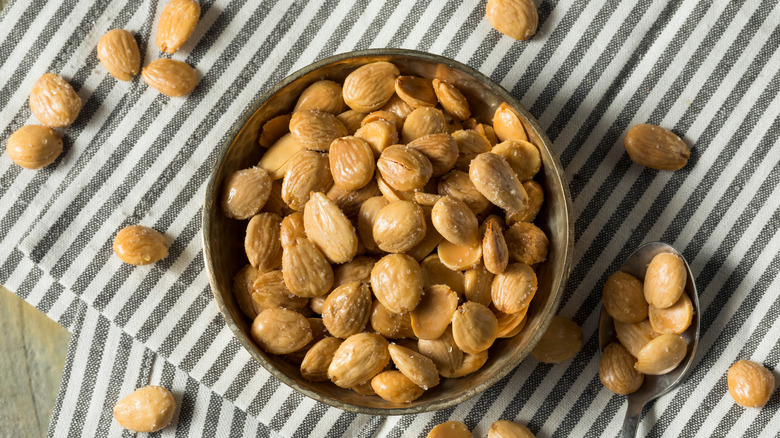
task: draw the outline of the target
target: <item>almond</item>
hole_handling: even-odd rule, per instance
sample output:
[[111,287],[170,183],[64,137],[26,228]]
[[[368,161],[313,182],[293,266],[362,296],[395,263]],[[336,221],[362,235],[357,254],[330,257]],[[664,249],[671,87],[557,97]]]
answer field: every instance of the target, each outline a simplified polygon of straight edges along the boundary
[[339,208],[324,194],[320,192],[312,192],[310,201],[305,204],[304,211],[304,225],[307,236],[331,263],[344,263],[352,259],[357,251],[357,236],[351,223]]
[[113,415],[119,425],[128,430],[141,433],[154,432],[165,428],[173,419],[176,409],[175,397],[165,388],[160,386],[146,386],[135,391],[116,403],[113,408]]
[[429,358],[417,352],[399,345],[391,344],[388,349],[393,362],[400,372],[402,373],[416,385],[426,390],[435,386],[439,383],[439,375],[435,363]]
[[253,266],[263,272],[279,267],[281,264],[282,250],[280,240],[280,226],[282,218],[276,214],[270,213],[261,213],[252,217],[247,226],[245,238],[245,251],[250,262]]
[[662,334],[649,342],[636,354],[637,360],[635,365],[635,369],[640,372],[647,375],[661,375],[672,371],[680,364],[685,357],[687,352],[687,343],[683,337],[677,334]]
[[684,292],[687,281],[687,271],[684,260],[675,254],[667,253],[662,253],[655,256],[647,267],[643,289],[644,297],[648,304],[659,309],[664,309],[671,306],[676,303]]
[[235,172],[224,180],[223,184],[222,195],[222,208],[224,213],[230,218],[243,220],[249,219],[255,215],[263,208],[269,197],[271,189],[271,180],[265,170],[255,167],[253,167]]
[[297,142],[307,149],[322,151],[327,151],[334,140],[341,137],[347,136],[347,129],[335,115],[323,111],[301,110],[296,112],[292,115],[289,128],[291,133]]
[[548,253],[549,244],[549,240],[545,233],[534,224],[525,222],[518,222],[508,228],[504,235],[510,257],[515,261],[529,265],[533,265],[545,261]]
[[519,181],[526,181],[531,179],[541,169],[541,157],[538,148],[530,142],[521,140],[507,140],[493,147],[492,152],[501,156],[510,164]]
[[29,102],[32,113],[44,125],[50,127],[63,127],[72,124],[77,117],[82,106],[82,101],[68,82],[56,74],[47,73],[36,81],[29,96]]
[[458,148],[459,154],[455,167],[461,170],[468,171],[471,161],[480,153],[491,151],[491,146],[487,138],[478,132],[473,130],[459,130],[452,133],[452,136]]
[[112,29],[102,36],[99,41],[97,47],[97,56],[101,63],[108,71],[111,75],[120,80],[125,81],[130,81],[134,75],[138,74],[140,70],[140,52],[136,41],[131,33],[123,29]]
[[336,351],[343,341],[341,339],[333,337],[326,337],[313,345],[306,354],[302,361],[300,369],[302,377],[307,380],[313,382],[328,381],[327,371],[334,356]]
[[434,177],[443,175],[453,168],[458,158],[458,147],[451,134],[446,133],[441,133],[437,134],[431,134],[420,137],[409,143],[407,146],[423,154],[430,162],[432,166],[432,176]]
[[336,115],[342,112],[344,108],[344,103],[342,95],[342,86],[334,81],[326,80],[322,80],[313,83],[302,92],[297,101],[294,111],[310,110],[327,112]]
[[449,196],[443,196],[437,201],[432,210],[432,221],[438,232],[447,240],[457,245],[466,246],[473,246],[477,244],[479,239],[479,224],[476,217],[466,204],[461,201]]
[[257,316],[257,312],[254,307],[252,297],[253,284],[259,273],[252,265],[248,264],[241,268],[233,279],[232,290],[233,295],[240,309],[246,316],[252,320]]
[[526,316],[527,314],[527,307],[523,311],[512,314],[508,314],[495,310],[494,313],[497,319],[498,325],[498,330],[497,337],[502,338],[510,338],[518,334],[526,324],[527,320]]
[[641,349],[652,340],[659,336],[653,329],[648,319],[637,323],[623,323],[617,320],[614,321],[615,330],[619,341],[632,355],[636,357]]
[[455,343],[453,337],[451,327],[448,325],[441,336],[434,340],[419,339],[418,344],[419,352],[430,359],[435,363],[440,375],[444,376],[451,375],[462,366],[464,358],[464,353]]
[[275,270],[269,272],[259,273],[255,278],[252,284],[250,292],[251,296],[251,303],[256,314],[258,314],[264,310],[278,307],[296,311],[301,311],[308,305],[309,299],[292,294],[287,287],[284,281],[282,270]]
[[357,223],[359,233],[362,241],[366,248],[370,252],[375,253],[381,251],[374,238],[373,233],[373,229],[376,218],[380,210],[390,202],[383,196],[376,196],[365,201],[360,207]]
[[604,307],[607,312],[613,319],[627,323],[637,323],[642,321],[648,317],[648,305],[644,298],[643,289],[643,285],[641,281],[629,274],[619,271],[612,274],[606,281],[603,288],[603,301]]
[[413,331],[418,338],[431,340],[439,338],[447,330],[458,303],[458,295],[446,285],[435,285],[431,287],[426,287],[425,291],[416,307],[411,312],[411,320]]
[[632,161],[643,166],[661,170],[678,170],[686,165],[690,156],[690,149],[680,137],[668,130],[658,126],[647,124],[640,124],[632,127],[625,136],[624,145]]
[[[528,140],[527,134],[521,120],[521,116],[515,109],[504,102],[499,107],[494,113],[493,122],[493,127],[497,136],[500,141],[515,140]],[[531,1],[529,0],[518,0],[521,1]]]
[[506,223],[510,226],[518,222],[533,222],[541,209],[544,201],[544,193],[540,184],[532,179],[521,183],[528,197],[525,206],[520,210],[506,213]]
[[536,292],[537,288],[537,280],[536,275],[529,265],[521,263],[513,263],[508,266],[504,272],[495,276],[492,284],[491,293],[492,302],[497,309],[504,313],[517,313],[527,308]]
[[422,188],[428,181],[432,175],[432,166],[429,160],[420,152],[407,146],[399,145],[394,145],[383,150],[376,165],[384,180],[386,182],[396,190],[409,191]]
[[157,90],[161,93],[171,97],[181,97],[187,95],[194,89],[198,82],[197,73],[191,66],[183,62],[165,58],[154,61],[142,69],[142,76],[147,84]]
[[431,218],[431,207],[424,207],[422,208],[425,220],[425,235],[421,241],[406,253],[419,262],[428,256],[441,242],[443,238],[434,227]]
[[458,421],[449,421],[438,425],[431,429],[426,438],[472,438],[473,436],[466,425],[462,422]]
[[313,338],[311,326],[308,320],[302,315],[294,311],[282,308],[271,308],[261,311],[253,322],[251,328],[251,337],[264,351],[274,354],[288,354],[299,350],[308,344]]
[[759,408],[765,405],[771,397],[775,389],[775,378],[772,372],[762,365],[753,361],[743,360],[739,360],[731,366],[727,374],[727,380],[729,392],[735,402],[741,406],[751,408]]
[[171,0],[166,6],[161,14],[156,37],[156,45],[164,52],[171,54],[175,52],[182,46],[183,46],[194,31],[199,19],[200,13],[200,5],[196,2],[192,0]]
[[393,123],[397,131],[401,131],[400,130],[403,124],[403,120],[394,112],[382,110],[372,112],[365,116],[361,122],[361,126],[374,122],[378,120],[382,120]]
[[296,141],[292,134],[288,133],[283,135],[273,143],[267,151],[262,156],[258,166],[267,171],[269,175],[273,180],[277,180],[283,178],[287,171],[291,158],[296,155],[299,151],[304,150],[304,146]]
[[400,76],[395,79],[395,91],[398,96],[407,103],[414,108],[424,107],[435,107],[438,101],[430,80],[413,76]]
[[491,288],[494,275],[487,270],[483,264],[478,265],[480,266],[465,271],[463,275],[464,279],[464,293],[466,300],[476,302],[488,306],[492,303],[491,294]]
[[436,108],[428,107],[421,107],[416,109],[408,115],[402,129],[402,142],[409,143],[418,138],[431,134],[444,133],[448,133],[447,122],[442,111]]
[[384,206],[375,215],[372,230],[373,240],[381,251],[396,253],[406,252],[422,241],[426,233],[426,224],[424,212],[420,206],[411,201],[395,201]]
[[348,110],[337,115],[337,117],[347,129],[348,135],[354,135],[357,130],[362,126],[362,122],[367,114],[352,110]]
[[606,346],[602,352],[599,367],[599,377],[603,385],[608,389],[616,394],[627,395],[632,393],[639,389],[644,381],[644,375],[635,369],[636,359],[620,343],[614,342]]
[[26,125],[15,131],[8,139],[6,148],[9,156],[13,161],[24,168],[33,169],[39,169],[47,166],[54,162],[61,153],[63,148],[63,141],[53,129],[44,126],[36,125]]
[[498,323],[494,314],[485,306],[481,304],[473,302],[467,302],[458,307],[452,318],[452,327],[453,337],[458,347],[466,353],[476,354],[488,349],[496,339],[498,331]]
[[532,0],[488,0],[486,7],[486,17],[493,27],[501,33],[517,40],[527,40],[534,35],[538,26],[538,12]]
[[463,121],[470,117],[470,108],[467,100],[457,87],[447,82],[437,79],[433,79],[432,83],[434,91],[439,102],[445,110],[459,120]]
[[470,165],[469,172],[470,178],[476,189],[492,203],[507,211],[518,211],[525,207],[527,200],[527,195],[510,165],[500,156],[490,152],[477,155]]
[[[283,114],[270,119],[264,123],[259,137],[258,142],[262,147],[268,148],[272,147],[277,141],[288,133],[289,133],[289,125],[292,115],[293,114]],[[263,157],[268,154],[267,150]]]
[[693,315],[693,305],[688,295],[684,293],[675,304],[665,309],[659,309],[652,306],[649,307],[648,317],[654,331],[661,334],[681,334],[685,332],[691,324]]
[[542,337],[536,347],[532,351],[532,355],[541,362],[550,364],[559,363],[572,358],[581,349],[582,343],[582,331],[580,327],[572,321],[558,316],[554,316],[547,330]]
[[486,229],[483,238],[482,244],[484,265],[489,272],[496,274],[503,272],[508,264],[509,258],[509,252],[507,244],[499,223],[493,218],[489,218],[486,222]]
[[418,263],[409,256],[402,254],[390,254],[379,260],[372,269],[371,276],[371,287],[376,298],[390,311],[396,313],[405,313],[414,310],[419,303],[422,294],[423,280],[422,272]]
[[146,265],[154,263],[164,258],[168,255],[168,245],[167,240],[160,232],[148,227],[137,225],[130,225],[119,231],[115,237],[113,244],[113,249],[115,253],[123,262],[134,265]]
[[355,132],[355,136],[367,142],[371,147],[374,153],[374,158],[379,157],[382,152],[388,147],[394,144],[398,143],[398,133],[394,123],[390,121],[382,119],[378,119],[371,122],[364,124]]
[[420,397],[423,393],[424,389],[416,385],[407,377],[399,371],[390,370],[382,372],[378,374],[371,380],[371,384],[376,394],[385,400],[394,403],[409,403]]
[[423,274],[425,288],[437,285],[446,285],[460,296],[465,295],[465,285],[464,274],[460,271],[450,269],[442,263],[437,254],[431,254],[423,260],[420,264]]
[[470,178],[468,173],[458,170],[453,170],[444,176],[438,183],[438,193],[443,196],[450,196],[463,202],[477,215],[486,210],[490,205],[490,201],[481,193],[475,187]]
[[369,319],[371,313],[372,295],[368,285],[359,281],[354,281],[335,288],[328,296],[325,302],[322,314],[323,321],[329,333],[338,338],[345,338],[363,331]]
[[290,159],[282,186],[282,198],[289,207],[298,211],[303,210],[312,192],[327,192],[333,183],[329,165],[329,159],[327,154],[309,150],[301,150]]
[[281,223],[280,230],[280,240],[283,248],[295,244],[295,239],[302,238],[306,238],[303,215],[303,212],[294,212],[284,217]]
[[384,369],[389,362],[388,342],[380,335],[372,333],[359,333],[349,337],[337,348],[328,370],[328,376],[333,383],[344,388],[350,388],[368,381]]
[[400,73],[398,69],[394,64],[387,62],[374,62],[360,67],[353,71],[345,78],[343,86],[343,97],[345,102],[351,109],[364,113],[369,113],[379,109],[386,104],[395,93],[395,79]]
[[282,269],[285,283],[290,291],[297,296],[311,298],[323,295],[329,291],[333,283],[333,271],[327,260],[311,241],[302,237],[294,238],[288,245],[283,242]]
[[374,155],[373,151],[370,145],[363,140],[353,136],[339,138],[334,140],[331,144],[329,152],[329,158],[330,166],[334,182],[337,186],[345,190],[356,190],[366,185],[373,179],[375,166]]
[[398,313],[390,312],[379,300],[375,300],[372,305],[370,320],[371,328],[386,338],[393,339],[414,338],[414,333],[411,326],[411,318],[410,313]]
[[500,420],[493,423],[488,430],[488,438],[535,438],[534,434],[526,427],[513,421],[505,420]]
[[394,93],[390,99],[380,110],[391,112],[397,115],[401,121],[401,125],[398,125],[399,131],[409,114],[416,109],[407,103],[396,94]]

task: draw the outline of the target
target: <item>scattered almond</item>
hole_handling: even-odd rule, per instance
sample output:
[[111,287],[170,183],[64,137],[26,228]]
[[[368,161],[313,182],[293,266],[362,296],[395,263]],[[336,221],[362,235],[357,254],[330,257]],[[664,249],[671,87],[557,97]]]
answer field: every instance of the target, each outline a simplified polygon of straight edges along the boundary
[[97,56],[101,63],[108,71],[111,75],[120,80],[125,81],[130,81],[140,70],[140,52],[136,41],[131,33],[123,29],[112,29],[102,36],[99,41],[97,47]]
[[197,73],[191,66],[183,62],[165,58],[154,61],[142,69],[142,76],[147,84],[161,93],[171,97],[181,97],[187,95],[194,89],[198,82]]

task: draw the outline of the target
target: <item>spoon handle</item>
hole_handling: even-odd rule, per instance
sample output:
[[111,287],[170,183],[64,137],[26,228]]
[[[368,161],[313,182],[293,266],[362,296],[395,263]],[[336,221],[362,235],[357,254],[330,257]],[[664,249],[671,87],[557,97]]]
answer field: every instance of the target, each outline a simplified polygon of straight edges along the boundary
[[623,438],[635,438],[637,431],[640,418],[644,403],[636,401],[633,398],[629,397],[628,401],[628,405],[620,437]]

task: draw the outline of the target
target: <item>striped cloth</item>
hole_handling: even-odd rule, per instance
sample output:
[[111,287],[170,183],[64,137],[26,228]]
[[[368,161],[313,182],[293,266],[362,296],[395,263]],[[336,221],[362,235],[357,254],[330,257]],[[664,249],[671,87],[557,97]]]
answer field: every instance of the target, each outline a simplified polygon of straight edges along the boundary
[[[139,77],[127,84],[108,76],[95,57],[96,42],[107,29],[122,27],[136,34],[145,64],[161,56],[151,37],[164,4],[163,0],[16,0],[0,15],[0,138],[5,139],[22,125],[36,123],[25,100],[35,80],[47,71],[61,74],[73,85],[85,104],[76,123],[64,131],[65,150],[55,164],[37,172],[19,168],[3,153],[0,164],[0,282],[73,332],[62,384],[50,427],[50,436],[125,436],[112,418],[111,407],[122,396],[145,384],[161,384],[173,389],[179,405],[175,423],[158,436],[424,436],[433,425],[451,419],[463,420],[480,437],[496,419],[518,419],[540,436],[617,436],[626,407],[625,398],[604,390],[598,379],[597,327],[602,284],[643,241],[662,240],[678,248],[688,259],[696,277],[703,312],[700,344],[693,371],[683,384],[644,411],[639,436],[776,436],[780,428],[780,390],[763,409],[742,409],[733,403],[727,392],[725,372],[737,358],[753,359],[774,370],[780,358],[780,192],[780,2],[776,0],[544,0],[539,3],[539,31],[530,42],[516,42],[495,32],[484,17],[485,1],[383,0],[240,1],[203,0],[201,20],[189,42],[172,57],[192,64],[201,76],[199,86],[185,99],[170,99],[147,87]],[[385,418],[351,414],[309,400],[274,379],[245,353],[226,327],[211,296],[201,254],[199,209],[215,154],[237,117],[274,83],[311,62],[336,53],[372,47],[404,47],[441,54],[479,69],[509,90],[535,115],[554,143],[569,178],[576,220],[574,266],[559,312],[583,326],[583,349],[574,359],[552,367],[529,358],[491,389],[454,408],[421,415]],[[631,125],[647,122],[671,128],[693,146],[691,161],[681,172],[659,172],[632,164],[622,146],[622,136]],[[151,267],[130,267],[112,256],[111,241],[117,230],[135,222],[161,230],[172,240],[169,257]]]

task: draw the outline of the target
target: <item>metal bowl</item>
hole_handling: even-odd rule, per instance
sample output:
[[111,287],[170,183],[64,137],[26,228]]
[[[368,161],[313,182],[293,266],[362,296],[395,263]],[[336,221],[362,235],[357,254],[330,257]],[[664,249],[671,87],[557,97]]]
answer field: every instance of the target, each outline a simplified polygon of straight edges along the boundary
[[[342,54],[324,59],[294,73],[280,82],[259,99],[237,121],[227,140],[221,147],[207,187],[202,215],[202,230],[204,258],[213,293],[225,321],[243,347],[276,378],[303,394],[316,400],[345,410],[375,415],[391,415],[412,414],[442,409],[459,404],[482,392],[506,375],[528,356],[548,326],[558,307],[570,269],[573,243],[570,195],[561,164],[553,152],[551,143],[529,112],[505,90],[486,76],[465,65],[437,55],[402,49],[373,49]],[[513,339],[498,339],[490,349],[488,362],[475,373],[456,379],[443,379],[439,385],[426,391],[419,399],[407,404],[394,404],[377,397],[366,397],[328,382],[312,383],[302,378],[297,367],[276,356],[267,354],[256,345],[250,335],[251,321],[242,314],[231,292],[233,277],[247,262],[243,247],[245,223],[229,219],[221,211],[218,195],[223,179],[235,171],[258,164],[262,151],[256,142],[263,123],[274,116],[291,112],[299,95],[309,84],[322,79],[341,81],[358,66],[375,61],[391,61],[404,74],[445,80],[457,86],[469,100],[473,117],[482,122],[491,122],[494,111],[503,101],[520,111],[530,141],[540,149],[543,166],[536,178],[545,191],[545,202],[536,222],[550,237],[549,257],[538,269],[539,289],[530,306],[525,328]]]

